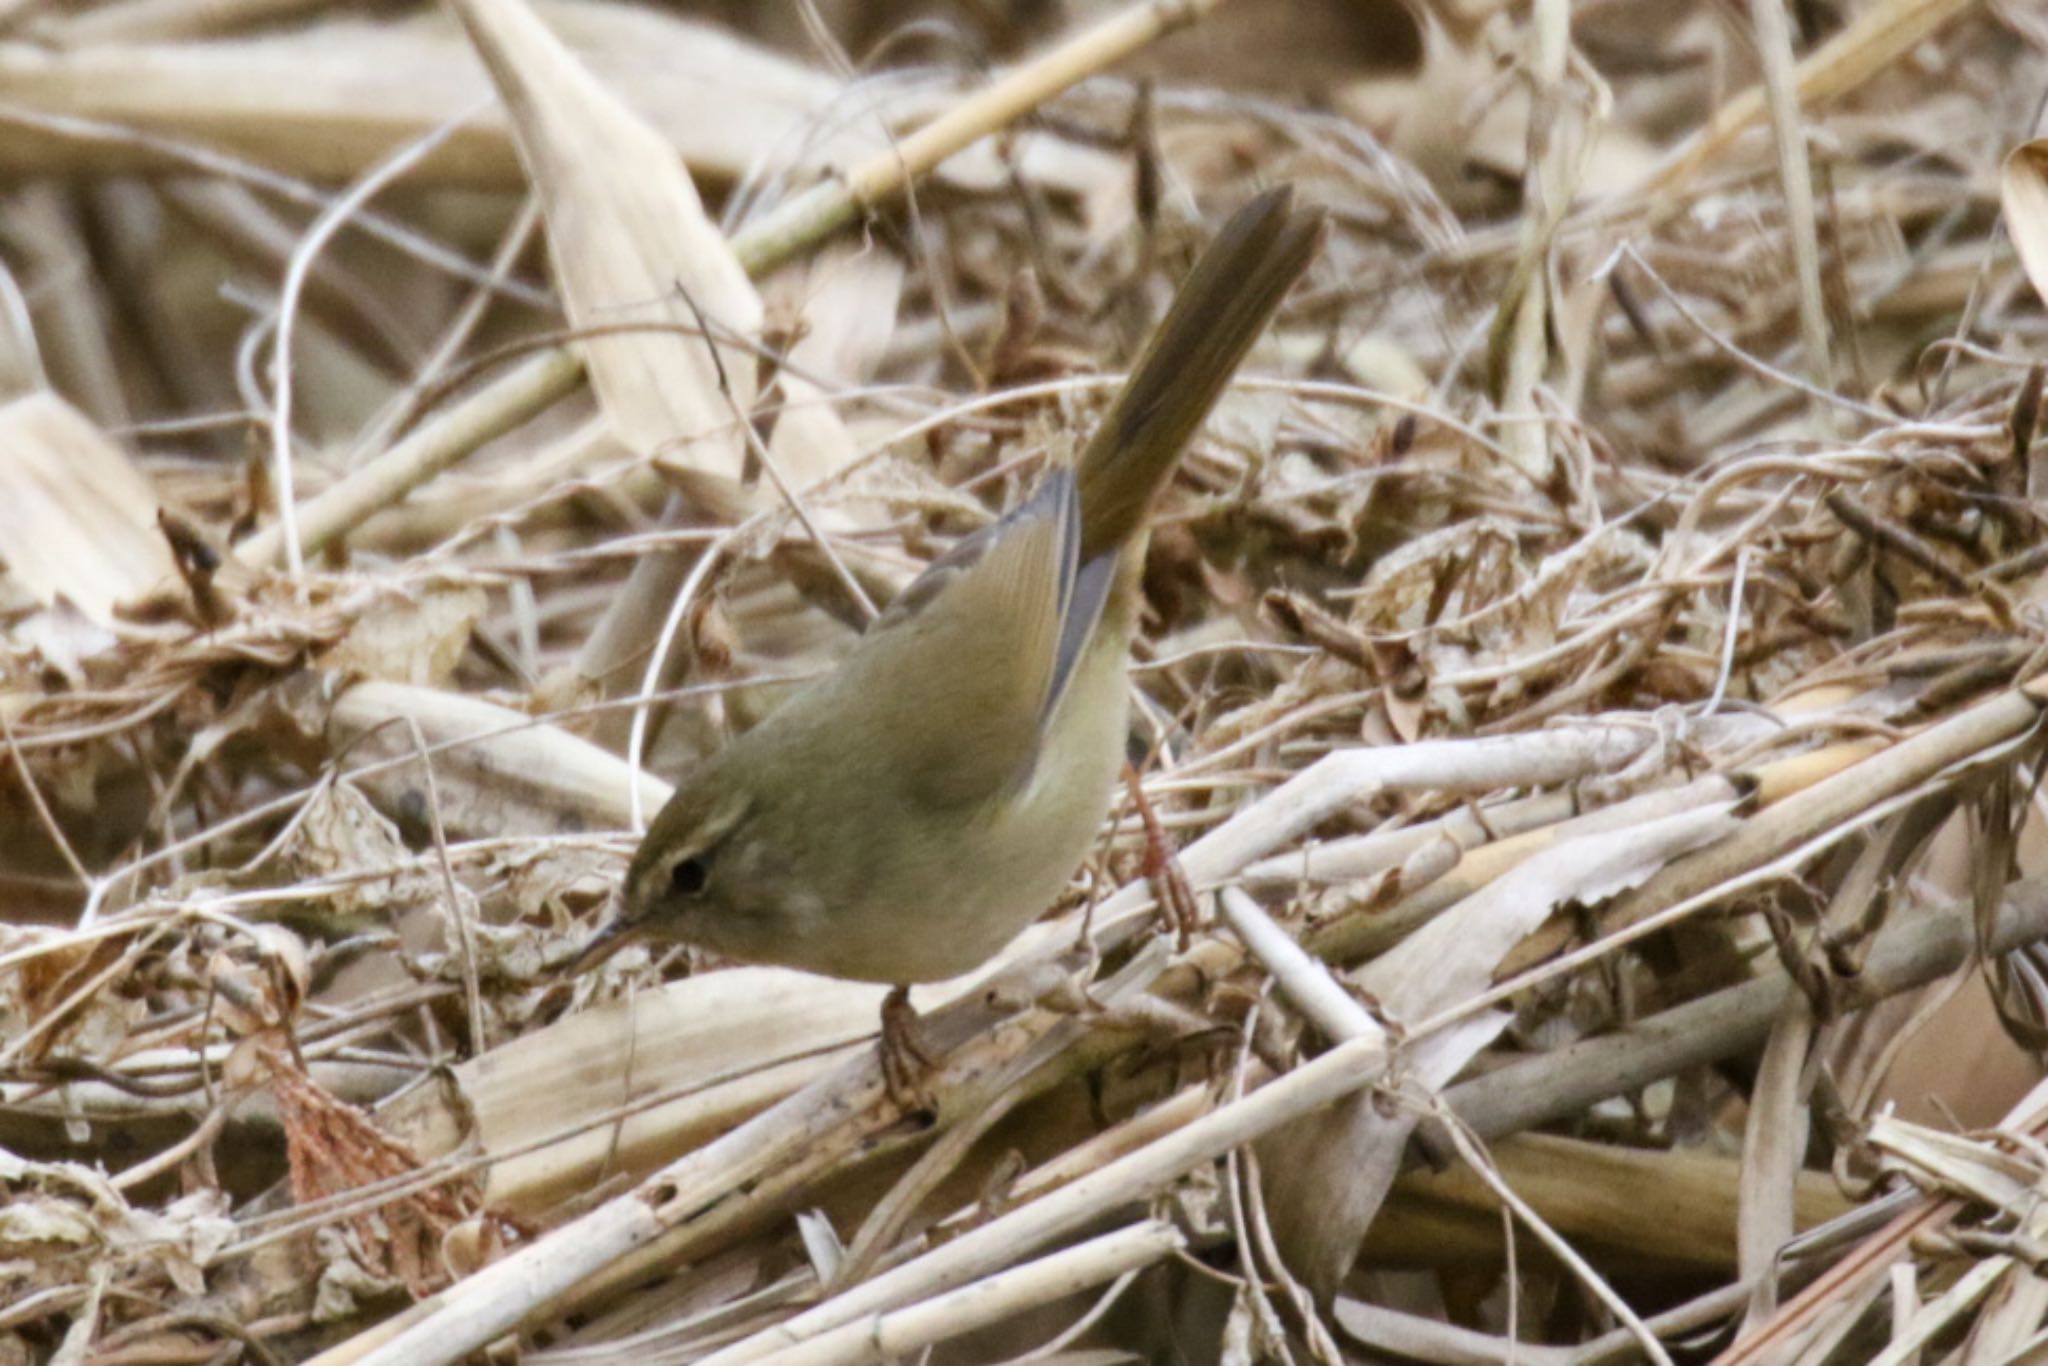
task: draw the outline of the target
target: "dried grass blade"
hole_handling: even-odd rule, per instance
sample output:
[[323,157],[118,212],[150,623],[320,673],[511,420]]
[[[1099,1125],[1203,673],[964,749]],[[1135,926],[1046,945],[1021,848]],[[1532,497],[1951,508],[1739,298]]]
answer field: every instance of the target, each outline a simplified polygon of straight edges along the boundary
[[[1801,106],[1816,107],[1863,84],[1950,21],[1975,6],[1977,0],[1884,0],[1864,11],[1797,65],[1797,92]],[[1654,206],[1683,202],[1676,191],[1719,158],[1766,113],[1765,90],[1760,85],[1745,89],[1717,109],[1704,127],[1666,157],[1629,196],[1633,201]]]
[[458,1094],[422,1087],[382,1118],[430,1159],[466,1140],[490,1161],[485,1190],[492,1207],[532,1217],[611,1178],[635,1179],[662,1161],[718,1135],[841,1060],[844,1048],[872,1035],[883,989],[780,969],[741,967],[692,977],[576,1014],[460,1064],[451,1073]]
[[2035,139],[2015,147],[2005,158],[2000,172],[2000,194],[2005,226],[2029,280],[2039,298],[2048,303],[2048,139]]
[[[511,113],[523,161],[541,198],[556,277],[572,326],[608,334],[583,337],[576,344],[606,414],[627,446],[663,460],[680,473],[699,508],[723,521],[739,520],[750,506],[736,484],[746,449],[735,422],[752,408],[756,387],[749,345],[759,339],[761,301],[669,144],[601,85],[519,0],[463,0],[455,7]],[[685,335],[707,325],[712,336]]]
[[1807,1147],[1811,1118],[1801,1086],[1814,1036],[1814,1018],[1807,999],[1795,989],[1786,999],[1764,1049],[1744,1132],[1740,1191],[1740,1275],[1756,1287],[1744,1324],[1749,1328],[1766,1321],[1776,1308],[1776,1282],[1773,1272],[1780,1249],[1797,1231],[1791,1195]]
[[[399,145],[462,115],[488,93],[451,26],[430,13],[405,22],[379,23],[346,16],[298,32],[205,41],[127,41],[52,49],[20,42],[0,51],[0,68],[10,103],[44,122],[0,139],[0,165],[21,173],[164,167],[168,141],[186,138],[316,182],[346,182],[361,175]],[[696,172],[721,181],[735,181],[800,145],[805,167],[869,157],[887,139],[877,119],[813,128],[844,94],[844,82],[712,24],[620,3],[541,3],[536,9]],[[502,119],[487,117],[470,122],[414,173],[412,184],[503,190],[523,189],[521,166]],[[88,142],[63,135],[65,120],[90,121],[135,130],[124,139]]]
[[1147,1266],[1183,1249],[1186,1238],[1169,1223],[1150,1219],[901,1307],[884,1311],[777,1350],[772,1333],[758,1348],[743,1344],[705,1359],[707,1366],[771,1360],[783,1366],[838,1366],[906,1355]]
[[643,802],[657,808],[667,797],[670,785],[650,775],[633,772],[620,758],[590,742],[516,711],[460,694],[374,679],[346,688],[325,713],[325,742],[332,751],[349,753],[353,777],[387,810],[419,809],[425,798],[415,752],[404,722],[416,721],[426,739],[437,776],[442,817],[450,833],[467,836],[624,829],[628,822],[628,791],[637,783]]
[[117,604],[138,599],[176,576],[176,565],[156,519],[158,502],[154,489],[127,457],[80,412],[58,396],[45,390],[0,405],[0,560],[8,577],[46,607],[65,600],[97,624],[111,624]]
[[[1357,984],[1397,1023],[1421,1019],[1484,989],[1506,955],[1566,900],[1592,901],[1639,881],[1674,856],[1720,837],[1737,825],[1725,803],[1559,844],[1526,860],[1412,935],[1356,974]],[[1414,1112],[1387,1114],[1356,1099],[1316,1114],[1274,1136],[1261,1148],[1269,1205],[1282,1252],[1317,1294],[1332,1294],[1356,1258],[1358,1246],[1392,1183],[1417,1116]],[[1511,1020],[1504,1012],[1487,1012],[1454,1029],[1419,1040],[1408,1063],[1428,1089],[1447,1085]]]
[[803,489],[844,469],[862,454],[862,447],[841,416],[832,389],[862,384],[872,378],[894,329],[905,269],[897,258],[873,244],[828,248],[800,274],[802,297],[797,309],[797,339],[789,348],[788,365],[776,379],[783,400],[768,445],[777,466],[794,487]]

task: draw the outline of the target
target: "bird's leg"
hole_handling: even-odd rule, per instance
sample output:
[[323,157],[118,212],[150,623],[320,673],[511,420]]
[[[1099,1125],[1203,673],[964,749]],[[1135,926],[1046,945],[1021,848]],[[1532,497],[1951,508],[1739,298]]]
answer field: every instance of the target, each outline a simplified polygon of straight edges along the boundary
[[900,985],[891,990],[882,1003],[879,1057],[885,1086],[890,1099],[907,1112],[928,1111],[934,1108],[932,1098],[924,1086],[921,1074],[933,1067],[933,1060],[923,1047],[918,1032],[918,1018],[909,998],[909,987]]
[[1127,762],[1121,773],[1145,834],[1143,872],[1157,902],[1161,919],[1177,931],[1177,949],[1184,953],[1190,948],[1194,931],[1200,927],[1201,915],[1194,894],[1162,824],[1144,794],[1137,769]]

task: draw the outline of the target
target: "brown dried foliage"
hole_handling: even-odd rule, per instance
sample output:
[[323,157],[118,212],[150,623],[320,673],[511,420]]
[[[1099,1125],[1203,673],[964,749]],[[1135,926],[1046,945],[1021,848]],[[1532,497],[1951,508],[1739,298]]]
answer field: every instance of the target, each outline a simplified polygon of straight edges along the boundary
[[[818,1360],[941,1342],[945,1360],[1003,1359],[1047,1343],[1201,1361],[1556,1351],[1560,1361],[1722,1350],[1733,1360],[2008,1359],[2042,1337],[2040,1106],[2044,636],[2041,406],[2048,160],[2020,103],[2048,37],[2026,6],[1908,2],[1734,6],[1441,4],[1423,37],[1395,6],[1300,5],[1265,25],[1232,8],[1034,109],[840,230],[776,216],[986,87],[898,6],[673,8],[472,2],[463,18],[263,4],[0,7],[0,959],[0,1360],[351,1359],[409,1298],[492,1313],[536,1352],[627,1338],[675,1359],[811,1343]],[[570,980],[662,780],[765,712],[923,563],[1013,501],[1084,431],[1199,240],[1254,188],[1285,178],[1334,212],[1329,249],[1188,458],[1154,533],[1139,661],[1144,781],[1008,976],[926,1015],[938,1125],[906,1124],[872,1084],[872,993],[678,954],[632,952]],[[507,1308],[484,1269],[531,1249],[566,1266],[624,1191],[649,1233],[639,1257]],[[1062,38],[978,6],[976,42],[1016,64]],[[1384,1056],[1314,1105],[1286,1100],[1384,1035]],[[1774,33],[1805,103],[1751,96]]]

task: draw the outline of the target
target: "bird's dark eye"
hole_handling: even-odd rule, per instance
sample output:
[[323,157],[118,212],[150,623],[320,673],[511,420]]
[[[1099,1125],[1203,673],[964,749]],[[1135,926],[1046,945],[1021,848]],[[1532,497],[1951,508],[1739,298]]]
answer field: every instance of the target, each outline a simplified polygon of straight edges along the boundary
[[674,894],[688,897],[700,894],[708,882],[708,860],[702,855],[679,859],[671,868],[671,890]]

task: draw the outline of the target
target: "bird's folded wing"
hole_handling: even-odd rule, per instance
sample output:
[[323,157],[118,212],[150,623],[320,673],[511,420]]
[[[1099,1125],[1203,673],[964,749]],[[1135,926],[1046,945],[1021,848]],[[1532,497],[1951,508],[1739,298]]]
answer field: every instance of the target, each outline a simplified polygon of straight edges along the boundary
[[995,524],[960,542],[905,589],[871,628],[858,653],[879,686],[885,681],[893,696],[873,699],[901,719],[903,778],[914,796],[945,803],[978,801],[1028,777],[1045,721],[1079,652],[1068,638],[1078,567],[1079,518],[1074,472],[1064,467],[1053,469],[1033,496]]

